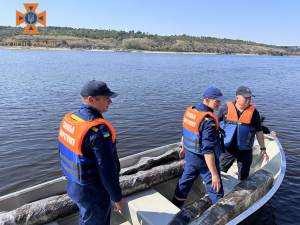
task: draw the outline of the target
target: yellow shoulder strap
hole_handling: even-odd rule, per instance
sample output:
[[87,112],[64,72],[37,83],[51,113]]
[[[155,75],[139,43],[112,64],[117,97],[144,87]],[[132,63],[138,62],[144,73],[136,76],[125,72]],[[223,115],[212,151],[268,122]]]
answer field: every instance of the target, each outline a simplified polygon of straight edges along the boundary
[[[71,118],[72,118],[76,120],[77,121],[81,122],[85,122],[86,121],[77,116],[73,114],[72,113]],[[91,127],[92,130],[96,132],[98,131],[98,128],[95,127]]]

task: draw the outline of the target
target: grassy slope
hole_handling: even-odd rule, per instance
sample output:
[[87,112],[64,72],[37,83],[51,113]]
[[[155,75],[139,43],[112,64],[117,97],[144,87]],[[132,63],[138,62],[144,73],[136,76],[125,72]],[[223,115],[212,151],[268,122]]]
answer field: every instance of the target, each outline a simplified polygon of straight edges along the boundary
[[[31,46],[35,42],[45,42],[49,43],[54,42],[58,43],[58,46],[49,46],[52,47],[63,47],[73,49],[84,49],[88,50],[93,49],[102,50],[125,51],[137,50],[140,51],[154,51],[175,52],[179,52],[219,54],[246,54],[269,55],[278,55],[282,56],[293,55],[300,56],[300,47],[285,47],[268,45],[238,40],[223,39],[204,37],[201,39],[198,37],[184,36],[162,36],[147,34],[139,32],[139,33],[119,31],[89,30],[91,29],[55,28],[59,31],[54,33],[53,27],[41,29],[40,34],[34,35],[21,34],[22,29],[9,27],[0,27],[0,35],[2,35],[0,41],[1,46],[15,43],[19,42],[31,42]],[[80,36],[87,36],[94,38],[81,38]]]

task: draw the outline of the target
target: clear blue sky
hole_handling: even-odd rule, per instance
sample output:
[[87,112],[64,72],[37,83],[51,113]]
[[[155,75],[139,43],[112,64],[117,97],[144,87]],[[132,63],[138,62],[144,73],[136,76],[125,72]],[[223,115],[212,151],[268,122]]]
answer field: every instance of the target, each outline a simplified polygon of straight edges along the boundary
[[47,19],[47,26],[66,26],[76,28],[108,29],[121,30],[127,31],[132,30],[146,32],[153,34],[164,35],[185,34],[195,36],[207,36],[221,38],[237,39],[254,41],[260,43],[289,46],[300,46],[300,0],[187,0],[183,1],[169,0],[98,0],[75,1],[65,0],[42,0],[38,1],[0,0],[0,25],[11,26],[15,26],[16,20],[15,15],[17,10],[25,14],[26,11],[22,3],[40,3],[36,11],[38,14],[46,9]]

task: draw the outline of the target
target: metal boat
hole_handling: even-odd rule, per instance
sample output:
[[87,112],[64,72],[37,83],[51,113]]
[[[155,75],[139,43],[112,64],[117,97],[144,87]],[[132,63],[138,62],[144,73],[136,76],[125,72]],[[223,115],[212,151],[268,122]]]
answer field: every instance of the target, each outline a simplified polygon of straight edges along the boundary
[[[176,178],[156,186],[150,189],[135,193],[125,197],[125,202],[124,206],[120,212],[114,212],[112,208],[111,221],[111,225],[132,225],[154,225],[167,224],[180,209],[174,205],[169,201],[173,198],[175,188],[179,178]],[[244,221],[256,212],[269,201],[279,188],[284,178],[286,167],[286,162],[285,155],[279,140],[275,137],[268,135],[264,135],[266,149],[269,156],[269,163],[261,158],[257,140],[255,140],[253,154],[253,159],[250,171],[250,175],[261,168],[274,174],[274,180],[272,188],[263,196],[258,201],[253,202],[252,206],[230,221],[226,224],[237,224]],[[28,203],[51,196],[66,192],[66,181],[64,176],[56,179],[33,186],[4,196],[0,197],[0,212],[13,210]],[[175,143],[146,151],[120,159],[121,168],[132,166],[142,157],[156,157],[176,147],[180,147],[180,143]],[[237,178],[237,164],[235,163],[227,173],[222,173],[222,180],[226,196],[235,186],[241,182]],[[205,185],[200,176],[194,184],[183,207],[189,205],[206,194]],[[48,223],[48,225],[72,225],[79,224],[79,213]]]

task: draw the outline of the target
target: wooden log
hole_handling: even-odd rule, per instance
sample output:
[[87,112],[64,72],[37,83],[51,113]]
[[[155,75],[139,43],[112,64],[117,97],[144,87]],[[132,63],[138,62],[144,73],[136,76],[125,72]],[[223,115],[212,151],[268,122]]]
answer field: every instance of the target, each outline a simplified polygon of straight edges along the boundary
[[74,214],[78,212],[78,208],[76,204],[66,193],[62,195],[58,195],[47,198],[34,202],[25,205],[12,211],[0,214],[0,225],[38,225],[53,221],[59,218],[63,218],[70,215]]
[[174,215],[172,219],[168,224],[169,225],[185,225],[187,224],[194,219],[195,219],[201,215],[207,208],[211,206],[211,200],[208,194],[207,193],[204,197],[198,200],[193,204],[185,208],[181,209],[178,213]]
[[[37,225],[47,223],[55,220],[59,218],[63,218],[78,212],[78,208],[76,204],[67,194],[54,196],[24,205],[21,207],[11,211],[2,213],[0,215],[0,225]],[[155,167],[146,171],[141,171],[135,174],[123,176],[120,177],[120,185],[123,196],[126,196],[133,193],[150,188],[156,185],[179,176],[184,172],[185,160],[181,160]]]
[[181,176],[184,170],[185,164],[185,160],[180,160],[174,162],[159,166],[151,168],[150,170],[142,171],[140,171],[134,174],[130,175],[121,176],[120,179],[120,188],[121,186],[123,196],[126,196],[133,193],[151,188],[152,187],[159,184],[177,177]]
[[139,172],[137,171],[142,171],[147,170],[153,167],[170,162],[170,161],[174,161],[179,159],[179,151],[182,149],[178,147],[173,149],[172,149],[163,154],[156,157],[142,157],[137,163],[137,164],[132,166],[121,169],[120,174],[120,176],[126,175],[130,175]]
[[267,193],[272,187],[274,179],[273,173],[260,169],[237,185],[228,195],[221,199],[214,205],[204,212],[200,218],[195,222],[195,225],[219,225],[227,223],[246,210],[254,203]]

